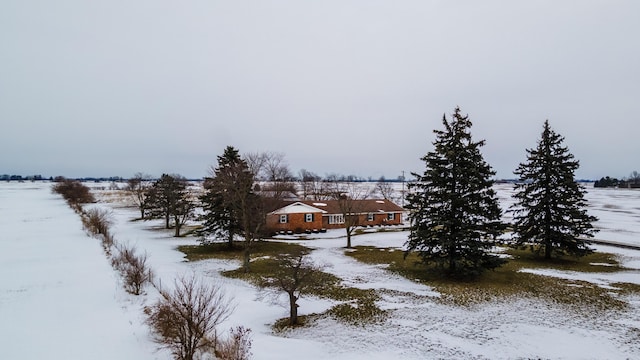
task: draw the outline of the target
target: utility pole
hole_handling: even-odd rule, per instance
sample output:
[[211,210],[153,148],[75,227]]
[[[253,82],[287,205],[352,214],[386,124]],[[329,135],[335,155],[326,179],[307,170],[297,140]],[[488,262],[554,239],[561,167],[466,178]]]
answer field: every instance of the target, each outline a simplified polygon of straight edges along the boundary
[[401,193],[402,195],[401,200],[401,204],[402,208],[404,208],[405,194],[405,172],[406,171],[402,170],[402,189]]

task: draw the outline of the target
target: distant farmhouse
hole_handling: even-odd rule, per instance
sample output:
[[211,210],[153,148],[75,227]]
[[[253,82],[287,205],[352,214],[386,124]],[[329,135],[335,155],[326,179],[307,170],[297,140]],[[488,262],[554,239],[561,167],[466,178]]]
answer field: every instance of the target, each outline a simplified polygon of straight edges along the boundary
[[[343,228],[345,224],[345,215],[342,211],[338,200],[325,200],[321,201],[293,201],[283,202],[280,207],[268,213],[266,217],[266,228],[273,233],[305,233],[324,231],[328,229]],[[348,215],[357,217],[353,223],[359,226],[380,226],[401,225],[405,210],[391,201],[382,199],[367,199],[363,200],[348,200],[352,202],[350,207],[354,211]]]

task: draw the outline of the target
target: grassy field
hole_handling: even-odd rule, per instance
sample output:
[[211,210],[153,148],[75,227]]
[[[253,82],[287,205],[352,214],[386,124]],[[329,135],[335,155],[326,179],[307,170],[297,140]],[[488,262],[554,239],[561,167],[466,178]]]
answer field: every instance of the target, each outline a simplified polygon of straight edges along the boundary
[[[540,299],[581,311],[599,311],[623,309],[629,305],[623,300],[623,295],[640,292],[640,286],[626,283],[613,284],[609,287],[603,287],[593,283],[541,275],[519,271],[523,269],[549,269],[582,273],[610,273],[628,271],[622,268],[614,255],[605,253],[595,253],[579,258],[570,257],[543,262],[528,250],[505,249],[509,262],[502,267],[492,271],[487,271],[473,280],[452,280],[442,273],[420,263],[417,255],[411,254],[405,258],[404,252],[397,249],[359,246],[344,253],[366,264],[387,265],[387,270],[402,275],[408,279],[428,285],[442,295],[436,301],[455,306],[471,306],[499,299],[523,297]],[[352,324],[361,324],[385,319],[386,313],[375,305],[383,290],[361,289],[343,286],[340,279],[331,274],[323,273],[323,286],[316,288],[310,295],[336,300],[341,303],[331,308],[327,313]],[[223,275],[244,280],[259,286],[277,270],[278,264],[274,259],[279,254],[298,254],[312,250],[301,245],[282,242],[259,241],[255,243],[252,255],[251,272],[245,273],[240,267],[223,273]],[[232,248],[220,243],[200,246],[183,246],[178,249],[185,253],[190,261],[214,258],[242,260],[242,246],[240,242]]]
[[545,299],[553,302],[590,310],[601,310],[623,308],[627,305],[619,296],[633,292],[640,293],[640,286],[632,284],[614,284],[610,287],[605,288],[592,283],[534,274],[519,271],[523,269],[551,269],[563,271],[598,273],[625,272],[614,255],[605,253],[595,253],[579,258],[570,257],[548,261],[543,261],[527,250],[506,249],[505,253],[510,257],[508,263],[494,271],[487,271],[475,279],[466,281],[449,279],[443,273],[420,263],[417,254],[411,254],[405,258],[403,252],[396,249],[388,249],[369,247],[356,247],[356,251],[347,252],[346,255],[368,264],[386,264],[389,270],[397,273],[409,279],[429,285],[442,294],[440,301],[453,304],[466,306],[497,299],[516,296]]

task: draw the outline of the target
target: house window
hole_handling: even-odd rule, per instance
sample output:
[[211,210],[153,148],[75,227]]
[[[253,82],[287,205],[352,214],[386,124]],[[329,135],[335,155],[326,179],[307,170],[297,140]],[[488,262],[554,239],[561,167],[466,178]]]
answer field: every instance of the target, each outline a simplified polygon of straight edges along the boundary
[[344,221],[344,216],[341,214],[337,214],[333,215],[329,215],[329,224],[342,224],[346,221]]
[[313,214],[311,213],[307,213],[309,214],[305,214],[305,222],[313,222]]
[[395,214],[393,213],[388,213],[387,220],[394,220],[395,216]]
[[288,215],[284,214],[282,215],[280,215],[280,219],[279,222],[282,223],[287,223],[288,221]]
[[374,221],[374,214],[372,213],[368,213],[367,217],[367,221]]

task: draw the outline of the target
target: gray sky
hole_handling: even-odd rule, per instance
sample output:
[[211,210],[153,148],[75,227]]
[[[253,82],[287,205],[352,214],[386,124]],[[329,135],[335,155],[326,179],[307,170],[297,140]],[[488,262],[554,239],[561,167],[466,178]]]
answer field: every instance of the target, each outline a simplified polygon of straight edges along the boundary
[[303,168],[324,175],[330,173],[395,178],[403,171],[425,171],[419,158],[432,148],[433,130],[441,128],[442,114],[449,116],[457,105],[471,117],[475,140],[485,139],[484,156],[497,172],[497,178],[511,178],[513,170],[526,159],[526,149],[535,147],[546,118],[582,165],[576,174],[579,178],[623,177],[640,168],[638,138],[640,131],[640,1],[403,1],[330,1],[98,0],[1,0],[0,11],[0,174],[87,176],[130,176],[139,171],[158,176],[167,171],[193,178],[203,177],[227,144],[235,146],[242,153],[260,151],[284,152],[293,173]]

